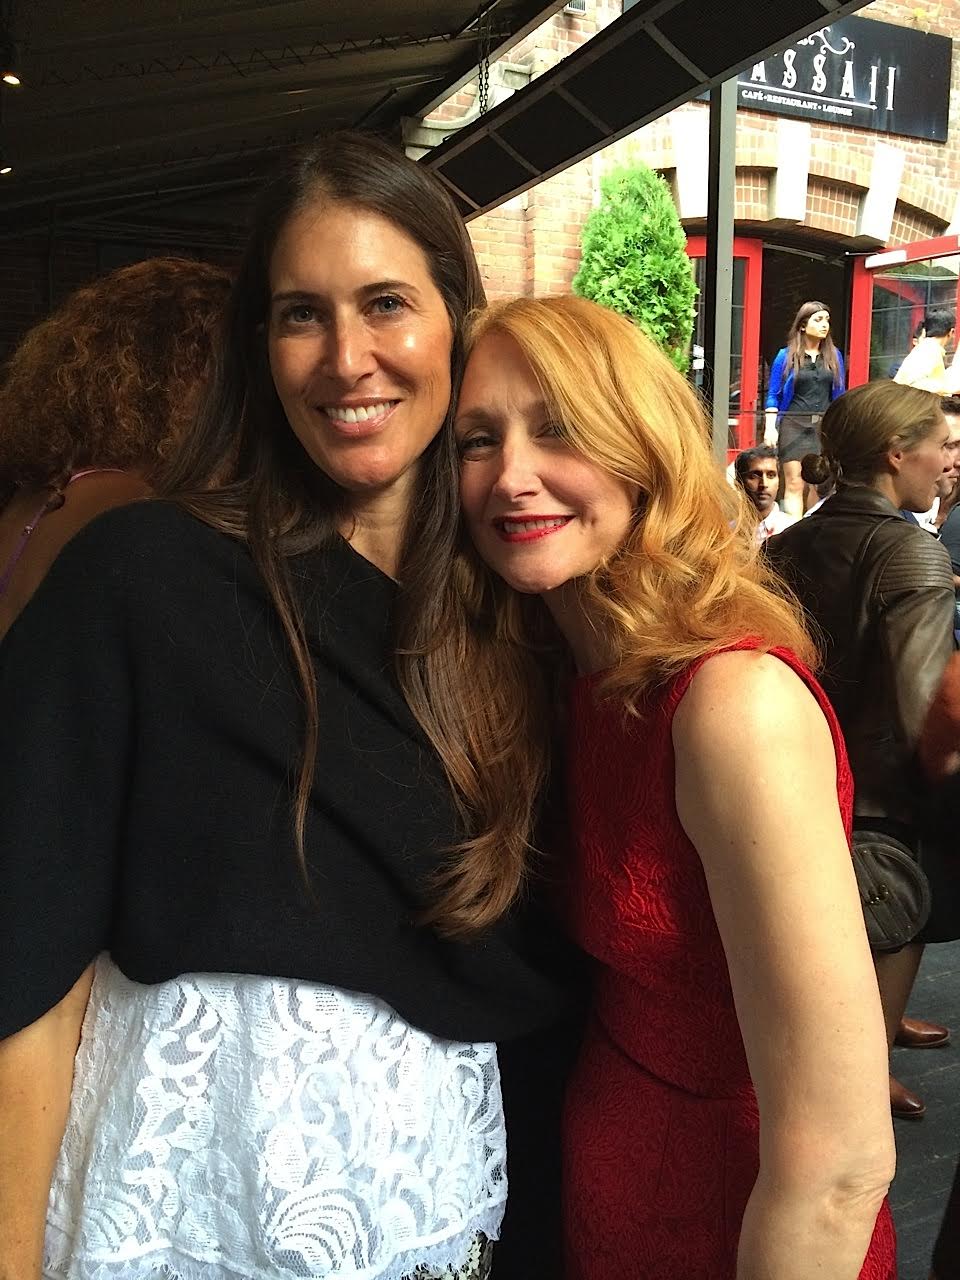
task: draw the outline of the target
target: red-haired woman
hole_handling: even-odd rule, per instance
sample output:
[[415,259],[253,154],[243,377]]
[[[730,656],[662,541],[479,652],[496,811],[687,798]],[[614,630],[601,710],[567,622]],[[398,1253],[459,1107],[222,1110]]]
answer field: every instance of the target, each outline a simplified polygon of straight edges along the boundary
[[[568,815],[574,846],[564,885],[573,935],[596,962],[592,1017],[566,1103],[565,1164],[568,1275],[576,1280],[730,1280],[771,1275],[780,1280],[893,1280],[894,1232],[884,1197],[894,1166],[883,1022],[848,845],[851,780],[836,720],[806,664],[814,654],[797,612],[757,557],[753,516],[713,464],[700,404],[670,362],[627,320],[580,298],[550,298],[495,306],[476,321],[456,419],[464,516],[474,547],[462,546],[454,576],[460,599],[424,660],[436,736],[461,768],[463,800],[491,874],[473,883],[474,894],[500,893],[529,853],[530,820],[547,767],[552,714],[551,653],[575,667],[568,709],[553,724],[566,737]],[[833,1011],[832,1035],[822,1037],[823,1008]]]

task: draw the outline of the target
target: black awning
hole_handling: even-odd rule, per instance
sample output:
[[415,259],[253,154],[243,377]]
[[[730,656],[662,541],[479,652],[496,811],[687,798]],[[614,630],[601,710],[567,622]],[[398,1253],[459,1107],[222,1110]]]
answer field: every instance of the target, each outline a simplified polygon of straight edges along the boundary
[[755,0],[642,0],[573,54],[423,159],[451,188],[465,217],[474,217],[706,91],[740,70],[834,20],[863,7],[867,0],[852,0],[838,4],[828,0],[793,0],[758,5]]

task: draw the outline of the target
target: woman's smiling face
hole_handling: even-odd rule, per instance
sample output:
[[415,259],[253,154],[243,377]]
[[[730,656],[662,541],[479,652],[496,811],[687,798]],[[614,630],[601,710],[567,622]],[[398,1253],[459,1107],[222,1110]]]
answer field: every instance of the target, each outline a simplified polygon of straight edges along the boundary
[[409,495],[419,459],[438,431],[449,408],[452,325],[423,251],[408,235],[384,217],[356,206],[325,201],[308,205],[290,218],[277,240],[270,262],[269,360],[275,386],[289,424],[313,462],[345,490],[359,496],[384,493]]
[[544,593],[591,572],[621,544],[633,521],[637,495],[630,485],[583,456],[570,445],[551,418],[539,382],[516,341],[493,330],[479,339],[469,358],[458,403],[455,429],[461,461],[461,498],[465,521],[480,556],[513,588],[524,593]]

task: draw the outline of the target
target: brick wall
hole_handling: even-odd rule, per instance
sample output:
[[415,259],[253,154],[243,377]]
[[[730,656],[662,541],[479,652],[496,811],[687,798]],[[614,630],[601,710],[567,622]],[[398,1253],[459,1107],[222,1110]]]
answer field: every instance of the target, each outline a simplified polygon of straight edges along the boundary
[[808,186],[805,225],[839,236],[848,235],[855,227],[861,199],[855,189],[827,180],[811,177]]
[[519,289],[515,283],[518,262],[523,272],[534,261],[527,244],[526,197],[517,197],[471,223],[470,233],[481,269],[481,273],[488,300],[527,290],[526,277]]
[[737,222],[743,222],[764,219],[768,205],[770,180],[768,172],[762,169],[744,166],[738,168],[738,178],[735,197],[735,217]]

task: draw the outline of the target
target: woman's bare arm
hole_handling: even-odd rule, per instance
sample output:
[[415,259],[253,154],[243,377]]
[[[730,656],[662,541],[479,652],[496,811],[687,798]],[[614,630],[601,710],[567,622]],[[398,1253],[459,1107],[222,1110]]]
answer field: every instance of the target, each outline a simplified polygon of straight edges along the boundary
[[856,1280],[895,1162],[888,1094],[886,1042],[876,982],[836,792],[836,759],[829,728],[813,696],[788,666],[768,655],[738,651],[705,662],[678,708],[674,723],[677,807],[682,824],[700,854],[727,960],[740,1024],[760,1110],[760,1172],[743,1219],[737,1280]]
[[0,1280],[37,1280],[41,1273],[45,1217],[51,1179],[67,1117],[76,1051],[93,976],[91,965],[63,1000],[34,1023],[0,1042],[0,1111],[2,1135],[0,1142]]
[[763,444],[776,447],[778,440],[778,411],[775,409],[765,409]]

